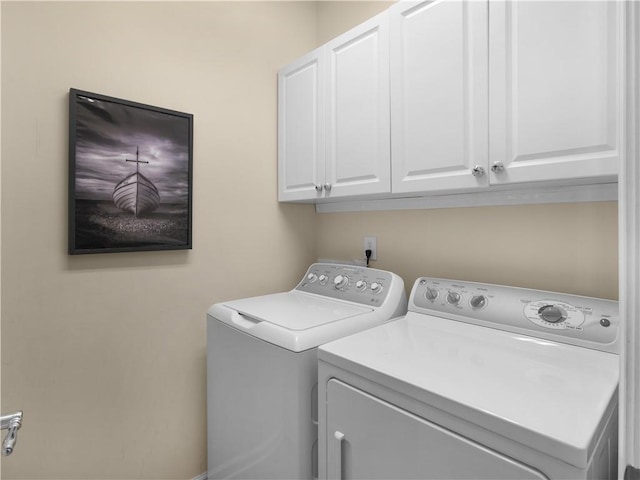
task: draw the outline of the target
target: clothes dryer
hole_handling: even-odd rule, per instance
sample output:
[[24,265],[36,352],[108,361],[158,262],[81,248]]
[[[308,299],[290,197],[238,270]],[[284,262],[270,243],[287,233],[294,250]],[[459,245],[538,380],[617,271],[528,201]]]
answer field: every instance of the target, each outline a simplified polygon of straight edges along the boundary
[[617,479],[617,403],[619,372],[618,302],[535,290],[425,277],[414,284],[406,317],[319,347],[319,425],[320,478],[399,479]]
[[317,346],[380,324],[406,313],[407,303],[403,280],[391,272],[355,266],[320,263],[311,265],[301,281],[292,291],[220,303],[212,306],[207,313],[207,400],[208,478],[277,479],[309,479],[317,477]]

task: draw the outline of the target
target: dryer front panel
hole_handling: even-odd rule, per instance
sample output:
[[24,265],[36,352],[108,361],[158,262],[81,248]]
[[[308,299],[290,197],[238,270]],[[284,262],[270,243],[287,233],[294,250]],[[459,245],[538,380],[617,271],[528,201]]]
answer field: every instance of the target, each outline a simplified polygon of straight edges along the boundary
[[328,478],[347,479],[434,479],[539,480],[548,479],[541,472],[402,409],[335,379],[331,379],[327,385],[327,402],[328,406],[326,428],[327,470]]

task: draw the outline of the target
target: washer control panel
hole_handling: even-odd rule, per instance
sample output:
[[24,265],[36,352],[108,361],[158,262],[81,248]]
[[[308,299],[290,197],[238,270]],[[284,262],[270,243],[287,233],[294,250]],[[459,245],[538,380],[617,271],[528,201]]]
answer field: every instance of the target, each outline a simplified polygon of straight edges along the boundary
[[381,306],[385,302],[394,276],[391,272],[363,267],[346,265],[317,263],[310,266],[302,281],[297,285],[296,290],[312,293],[342,300],[354,302],[375,307]]
[[412,291],[409,310],[519,333],[617,353],[619,322],[618,302],[603,299],[506,286],[424,277],[417,280]]

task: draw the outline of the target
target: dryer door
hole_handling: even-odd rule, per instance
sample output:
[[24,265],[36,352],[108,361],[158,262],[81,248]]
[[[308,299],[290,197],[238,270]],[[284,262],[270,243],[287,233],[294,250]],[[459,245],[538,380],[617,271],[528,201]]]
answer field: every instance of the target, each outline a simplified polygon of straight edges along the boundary
[[368,479],[460,479],[513,480],[517,479],[536,480],[548,479],[542,473],[439,426],[332,378],[327,385],[327,470],[329,478]]

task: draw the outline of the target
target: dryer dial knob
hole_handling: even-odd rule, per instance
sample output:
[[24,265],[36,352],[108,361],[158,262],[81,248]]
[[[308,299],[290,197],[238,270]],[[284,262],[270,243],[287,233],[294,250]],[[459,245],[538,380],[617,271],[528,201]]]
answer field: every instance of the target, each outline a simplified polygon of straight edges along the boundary
[[457,305],[461,302],[461,297],[460,293],[454,291],[450,291],[447,295],[446,299],[449,304],[453,305]]
[[347,276],[339,274],[334,279],[334,285],[336,289],[342,289],[349,285],[349,279]]
[[318,278],[316,274],[314,273],[309,273],[307,276],[307,281],[310,283],[314,283],[317,279]]
[[538,310],[538,314],[541,319],[547,322],[552,323],[559,323],[567,319],[567,315],[565,311],[559,307],[549,304],[545,305]]
[[473,309],[478,310],[484,308],[487,304],[488,300],[487,299],[484,295],[474,295],[470,300],[470,304]]
[[372,282],[370,288],[372,292],[372,293],[377,294],[381,293],[383,289],[383,285],[377,282]]
[[356,290],[357,290],[361,292],[365,290],[366,290],[367,285],[366,281],[362,280],[358,280],[356,283]]
[[327,283],[328,279],[327,275],[321,274],[319,277],[319,281],[321,285],[325,285]]
[[427,287],[425,291],[425,298],[430,301],[434,301],[438,298],[439,294],[439,291],[435,288],[431,287]]

